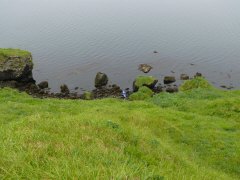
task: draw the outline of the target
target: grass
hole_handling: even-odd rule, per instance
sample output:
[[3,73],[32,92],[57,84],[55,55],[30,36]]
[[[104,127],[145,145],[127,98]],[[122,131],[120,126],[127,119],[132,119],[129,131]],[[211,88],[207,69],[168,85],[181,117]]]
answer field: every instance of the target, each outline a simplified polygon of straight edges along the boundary
[[108,99],[88,101],[48,99],[35,99],[25,94],[11,89],[0,89],[0,179],[195,179],[240,179],[240,91],[222,91],[211,88],[197,88],[175,94],[162,93],[144,101],[128,101],[113,99]]
[[9,48],[5,49],[0,48],[0,61],[3,60],[7,59],[6,58],[6,57],[13,56],[25,57],[29,57],[31,54],[30,52],[18,49],[13,49]]

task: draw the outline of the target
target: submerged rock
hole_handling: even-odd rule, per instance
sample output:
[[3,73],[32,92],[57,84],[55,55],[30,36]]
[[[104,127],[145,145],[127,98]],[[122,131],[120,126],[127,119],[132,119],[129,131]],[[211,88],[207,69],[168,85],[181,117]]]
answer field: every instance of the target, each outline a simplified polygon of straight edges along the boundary
[[34,82],[32,74],[33,65],[31,53],[17,49],[0,49],[0,81],[12,81],[12,80],[20,82]]
[[174,76],[165,76],[164,79],[164,84],[170,84],[176,81],[176,80]]
[[138,76],[133,83],[133,90],[134,92],[138,91],[139,88],[143,86],[145,86],[151,89],[153,89],[157,83],[158,81],[157,79],[152,76]]
[[143,72],[146,73],[148,73],[152,68],[153,67],[147,64],[140,64],[138,69]]
[[98,72],[95,78],[95,86],[96,88],[100,88],[107,85],[108,81],[108,78],[106,74],[99,72]]

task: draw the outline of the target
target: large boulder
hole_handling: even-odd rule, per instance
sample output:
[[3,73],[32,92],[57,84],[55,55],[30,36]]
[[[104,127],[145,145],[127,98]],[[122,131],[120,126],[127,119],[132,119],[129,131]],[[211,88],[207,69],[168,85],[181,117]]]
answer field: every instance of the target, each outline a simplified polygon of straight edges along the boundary
[[158,81],[157,79],[152,76],[138,76],[133,83],[133,90],[134,92],[138,91],[139,88],[143,86],[145,86],[151,89],[153,89],[157,83]]
[[29,53],[29,52],[17,49],[0,49],[0,81],[9,81],[28,82],[32,82],[34,81],[32,75],[33,64],[32,59],[31,53]]
[[100,88],[107,85],[108,81],[108,78],[106,74],[99,72],[98,72],[95,78],[95,86],[96,88]]

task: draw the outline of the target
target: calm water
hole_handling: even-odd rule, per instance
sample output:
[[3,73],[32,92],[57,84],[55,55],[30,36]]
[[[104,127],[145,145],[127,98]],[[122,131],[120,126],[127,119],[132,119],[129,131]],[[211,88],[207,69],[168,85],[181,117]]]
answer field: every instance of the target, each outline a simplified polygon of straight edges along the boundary
[[[120,84],[123,88],[130,87],[135,76],[142,73],[138,71],[138,64],[147,63],[155,67],[149,74],[153,75],[162,80],[164,75],[174,75],[178,78],[180,73],[187,73],[191,75],[197,71],[201,72],[213,83],[217,86],[224,85],[240,88],[240,0],[234,0],[0,0],[0,47],[8,47],[26,49],[32,52],[35,65],[34,76],[37,81],[47,80],[55,92],[61,83],[66,83],[72,88],[77,86],[87,89],[92,89],[95,75],[99,71],[107,73],[112,83]],[[153,54],[154,50],[158,50],[159,54]]]

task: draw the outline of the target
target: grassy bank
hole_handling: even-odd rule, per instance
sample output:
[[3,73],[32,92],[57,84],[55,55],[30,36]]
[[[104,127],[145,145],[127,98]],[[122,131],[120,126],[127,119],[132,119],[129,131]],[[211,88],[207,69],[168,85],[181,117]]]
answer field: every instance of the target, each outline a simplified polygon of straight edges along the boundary
[[144,101],[128,101],[113,99],[108,99],[88,101],[81,101],[49,99],[35,99],[25,94],[9,89],[0,89],[0,179],[112,179],[217,179],[240,179],[240,91],[221,91],[211,88],[203,89],[199,88],[175,94],[162,93]]

